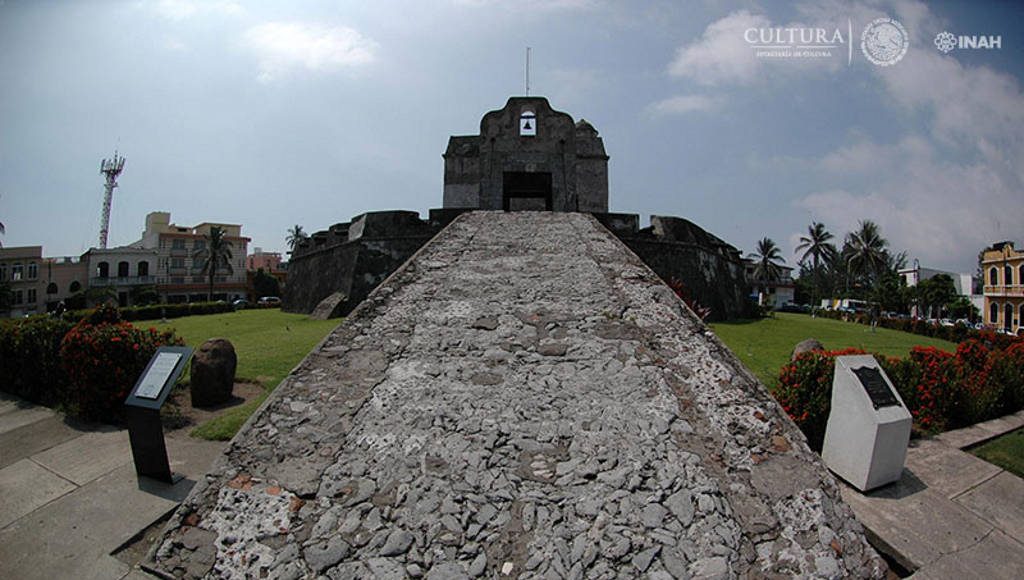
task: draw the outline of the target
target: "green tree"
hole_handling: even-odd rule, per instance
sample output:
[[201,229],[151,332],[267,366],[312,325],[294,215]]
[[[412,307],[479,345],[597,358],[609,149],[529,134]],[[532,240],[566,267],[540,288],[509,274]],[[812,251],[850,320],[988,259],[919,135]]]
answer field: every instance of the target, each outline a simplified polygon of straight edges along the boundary
[[811,275],[811,306],[817,306],[817,300],[823,281],[822,267],[829,261],[834,259],[837,253],[837,248],[829,241],[835,237],[820,222],[813,222],[808,228],[808,235],[800,237],[800,242],[796,248],[797,252],[804,251],[799,260],[800,265],[806,264],[809,260],[812,264]]
[[280,296],[280,288],[278,280],[273,276],[267,273],[260,267],[254,276],[253,285],[257,299],[267,296]]
[[926,311],[929,318],[938,318],[955,302],[958,296],[952,278],[945,274],[939,274],[931,278],[918,282],[920,303]]
[[233,267],[231,263],[233,256],[232,251],[233,243],[227,239],[225,230],[217,226],[211,226],[209,234],[205,236],[206,240],[205,246],[197,249],[193,252],[193,257],[202,260],[202,273],[207,276],[209,285],[208,300],[212,301],[214,281],[218,271],[226,271],[229,275],[233,274]]
[[781,264],[785,262],[778,247],[773,240],[767,237],[763,237],[757,244],[756,251],[752,253],[748,256],[755,260],[755,266],[753,274],[754,281],[758,283],[760,292],[764,291],[766,283],[777,281],[782,277]]
[[848,268],[852,274],[866,281],[869,286],[876,280],[879,274],[887,264],[887,248],[888,242],[880,235],[878,225],[869,220],[862,220],[858,230],[847,235],[848,252],[847,259]]
[[161,300],[156,286],[152,285],[146,285],[144,286],[136,286],[131,289],[129,293],[132,305],[145,305],[156,304]]
[[10,287],[8,282],[4,280],[0,280],[0,312],[9,312],[11,307],[12,299]]
[[309,237],[303,230],[302,225],[295,224],[293,227],[287,230],[286,243],[293,252],[296,245],[303,240]]

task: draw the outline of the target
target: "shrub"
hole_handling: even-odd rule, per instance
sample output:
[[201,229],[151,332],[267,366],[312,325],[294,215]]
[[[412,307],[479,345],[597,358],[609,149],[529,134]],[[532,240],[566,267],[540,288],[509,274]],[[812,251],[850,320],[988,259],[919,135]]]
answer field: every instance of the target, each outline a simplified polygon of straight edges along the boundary
[[990,380],[1003,386],[1002,387],[1001,413],[1009,413],[1024,408],[1024,342],[1018,341],[1002,351],[1003,356],[997,356],[998,351],[992,351],[990,366]]
[[45,316],[38,316],[27,319],[4,322],[0,327],[0,375],[3,379],[0,385],[5,391],[30,401],[50,406],[57,404],[67,379],[60,364],[60,345],[63,338],[73,325],[71,321]]
[[[989,344],[991,348],[1006,349],[1012,344],[1024,342],[1021,338],[1010,335],[998,334],[990,330],[978,330],[959,324],[951,326],[945,326],[929,323],[922,319],[879,318],[878,323],[879,327],[931,337],[958,343],[968,339],[977,339]],[[821,317],[868,325],[870,324],[870,316],[862,313],[848,313],[840,311],[819,309],[815,313]]]
[[701,305],[693,296],[689,289],[683,281],[673,277],[669,282],[668,285],[673,291],[700,320],[704,321],[711,315],[711,308]]
[[[932,433],[965,426],[998,417],[1024,408],[1024,343],[1015,340],[1004,350],[978,339],[967,339],[958,346],[956,353],[950,353],[931,347],[914,347],[906,359],[875,356],[912,415],[917,432]],[[802,353],[797,358],[780,369],[778,384],[773,389],[773,393],[784,409],[805,434],[812,448],[820,451],[829,414],[835,355],[864,353],[858,350],[848,349],[843,351]]]
[[856,348],[837,351],[810,351],[799,354],[795,360],[782,367],[777,385],[773,388],[773,395],[805,435],[811,448],[817,451],[821,450],[830,409],[831,395],[831,388],[834,372],[834,361],[836,356],[851,354],[865,354]]
[[[235,311],[231,304],[222,302],[196,302],[192,303],[170,304],[157,304],[122,308],[118,311],[123,321],[157,320],[165,317],[170,319],[188,316],[223,313]],[[94,310],[80,310],[69,312],[64,315],[66,319],[77,320],[89,315]]]
[[911,385],[915,394],[915,406],[908,408],[920,430],[927,432],[937,432],[946,429],[950,409],[954,406],[953,396],[955,392],[954,376],[950,365],[953,355],[933,347],[918,347],[911,348],[910,359],[919,369],[917,385]]
[[116,308],[102,305],[67,332],[62,341],[60,350],[61,362],[69,383],[62,401],[68,413],[92,420],[115,422],[123,417],[125,398],[159,346],[184,344],[171,331],[159,332],[154,328],[140,329],[120,319]]

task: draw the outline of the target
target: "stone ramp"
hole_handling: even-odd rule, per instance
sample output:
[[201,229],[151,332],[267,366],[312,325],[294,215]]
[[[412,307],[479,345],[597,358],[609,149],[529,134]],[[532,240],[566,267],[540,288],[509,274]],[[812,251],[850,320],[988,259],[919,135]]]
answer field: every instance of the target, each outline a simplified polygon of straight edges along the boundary
[[232,442],[230,449],[172,519],[148,565],[166,576],[382,578],[562,578],[673,578],[777,575],[880,577],[886,570],[815,454],[763,388],[647,267],[597,222],[586,214],[472,212],[459,218],[381,286],[299,366]]

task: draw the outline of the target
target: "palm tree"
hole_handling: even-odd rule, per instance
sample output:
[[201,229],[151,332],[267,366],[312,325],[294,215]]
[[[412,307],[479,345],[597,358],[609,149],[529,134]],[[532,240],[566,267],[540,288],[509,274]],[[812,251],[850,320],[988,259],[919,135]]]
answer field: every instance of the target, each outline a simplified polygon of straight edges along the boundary
[[209,286],[208,300],[212,301],[214,281],[218,270],[223,269],[229,274],[233,274],[233,267],[231,263],[233,256],[231,249],[233,245],[231,241],[226,238],[226,232],[218,226],[211,226],[209,234],[205,236],[206,240],[205,246],[197,249],[193,252],[193,258],[203,259],[202,273],[208,276]]
[[872,283],[880,272],[888,263],[887,240],[881,237],[877,224],[869,220],[862,220],[858,230],[848,234],[846,242],[849,247],[849,252],[847,258],[847,269],[854,274],[866,277]]
[[286,243],[293,252],[296,245],[303,240],[308,238],[308,235],[303,231],[303,227],[297,224],[287,230],[288,235],[286,238]]
[[796,252],[805,251],[798,261],[801,265],[811,259],[813,268],[813,284],[812,307],[817,305],[817,296],[821,282],[820,264],[831,260],[837,255],[837,250],[833,243],[828,242],[835,237],[826,230],[824,225],[818,222],[813,222],[808,228],[808,235],[800,237],[800,243],[796,248]]
[[835,237],[826,230],[824,225],[818,222],[813,222],[808,228],[808,235],[800,237],[800,243],[796,248],[797,253],[804,249],[804,254],[800,257],[799,263],[803,264],[810,259],[815,270],[818,269],[821,261],[834,255],[836,251],[834,244],[828,242]]
[[780,264],[785,262],[778,247],[772,239],[765,237],[760,240],[757,245],[756,251],[750,254],[749,257],[755,259],[755,268],[753,274],[754,280],[758,282],[760,291],[763,292],[764,284],[779,280],[782,276],[782,272]]

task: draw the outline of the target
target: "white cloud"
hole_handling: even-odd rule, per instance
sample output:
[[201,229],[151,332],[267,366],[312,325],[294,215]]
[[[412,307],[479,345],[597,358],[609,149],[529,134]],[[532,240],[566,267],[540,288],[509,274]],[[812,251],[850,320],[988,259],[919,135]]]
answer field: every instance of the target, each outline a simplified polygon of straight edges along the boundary
[[246,12],[240,3],[234,0],[160,0],[149,4],[158,15],[170,20],[184,20],[198,15],[213,14],[236,16]]
[[[908,74],[901,78],[886,71],[878,73],[887,79],[883,84],[889,94],[909,108],[931,115],[926,128],[932,135],[910,135],[895,143],[877,143],[867,140],[835,150],[820,159],[817,168],[841,187],[812,193],[795,203],[838,233],[851,230],[859,219],[872,219],[878,222],[895,249],[908,249],[928,265],[971,272],[977,252],[994,241],[1019,238],[1024,217],[1024,206],[1021,202],[1024,185],[1024,144],[1020,135],[1024,132],[1024,97],[1012,79],[987,69],[964,67],[956,63],[921,63],[933,75],[920,75],[910,66],[904,68]],[[858,188],[848,187],[853,179],[870,183]],[[927,52],[924,61],[935,60]],[[957,90],[971,92],[961,96]]]
[[453,0],[453,4],[475,8],[490,8],[501,7],[519,11],[547,11],[572,10],[592,8],[598,4],[598,0],[525,0],[510,3],[505,0]]
[[752,49],[744,40],[744,31],[750,28],[770,27],[771,21],[764,16],[754,14],[742,9],[708,25],[700,39],[679,48],[668,68],[669,75],[692,78],[700,84],[713,85],[725,82],[744,84],[753,82],[757,77],[761,64]]
[[705,112],[715,110],[721,106],[721,99],[702,95],[677,95],[651,104],[648,108],[649,112],[655,116],[670,115],[678,115],[696,112]]
[[328,27],[317,24],[296,22],[271,22],[252,27],[244,33],[244,44],[258,56],[260,70],[259,79],[264,82],[273,81],[292,69],[298,68],[313,71],[333,71],[366,65],[374,61],[379,44],[351,28],[340,26]]
[[[839,236],[853,228],[859,219],[874,219],[896,250],[907,249],[927,265],[973,273],[977,252],[994,241],[1020,238],[1024,212],[1024,97],[1017,79],[984,66],[964,66],[953,55],[945,56],[932,48],[931,38],[946,25],[922,3],[912,0],[898,0],[888,7],[912,35],[911,49],[897,66],[868,68],[881,87],[883,102],[890,102],[909,118],[920,117],[924,122],[899,139],[883,144],[867,138],[831,152],[817,160],[816,167],[835,185],[799,199],[795,206],[811,211],[813,218],[826,223]],[[834,1],[801,7],[802,13],[826,19],[845,12],[861,20],[882,10],[877,3],[840,4]]]

